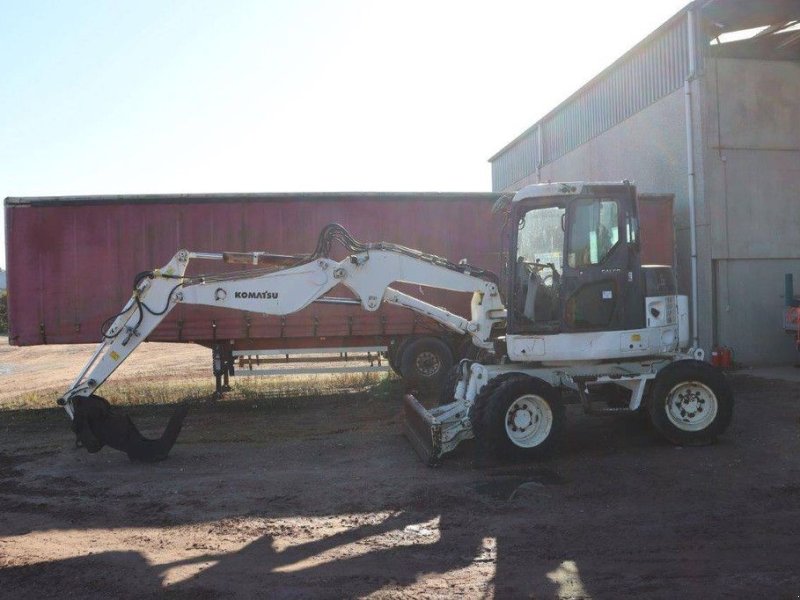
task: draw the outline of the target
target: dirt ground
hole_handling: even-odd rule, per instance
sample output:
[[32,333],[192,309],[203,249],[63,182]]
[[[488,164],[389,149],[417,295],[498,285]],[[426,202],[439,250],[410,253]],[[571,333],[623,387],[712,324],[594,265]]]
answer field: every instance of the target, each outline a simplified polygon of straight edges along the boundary
[[[499,465],[484,461],[474,445],[466,442],[436,470],[423,466],[399,432],[400,386],[387,395],[351,394],[265,405],[240,402],[194,405],[170,459],[155,465],[131,464],[123,454],[107,449],[94,456],[77,449],[63,413],[56,410],[0,410],[0,596],[11,598],[111,597],[420,598],[482,597],[507,598],[798,598],[800,589],[800,385],[736,375],[737,404],[733,425],[716,446],[678,449],[659,440],[638,417],[587,417],[571,406],[566,437],[554,457],[531,464]],[[171,407],[134,407],[131,412],[144,431],[156,432],[167,420]]]
[[[0,390],[0,406],[27,394],[52,390],[57,395],[66,389],[92,354],[95,344],[53,345],[18,347],[9,346],[7,336],[0,338]],[[203,346],[187,344],[143,343],[115,373],[114,378],[149,377],[155,378],[174,375],[179,372],[181,377],[204,377],[211,382],[211,351]]]

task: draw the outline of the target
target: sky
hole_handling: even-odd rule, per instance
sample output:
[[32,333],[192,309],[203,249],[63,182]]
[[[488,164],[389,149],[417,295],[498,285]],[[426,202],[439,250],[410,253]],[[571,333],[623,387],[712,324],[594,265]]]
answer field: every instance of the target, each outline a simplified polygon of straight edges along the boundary
[[[492,183],[488,158],[680,9],[688,0],[525,1],[413,0],[394,1],[148,0],[0,0],[0,196],[153,193],[320,191],[489,191]],[[5,268],[5,243],[2,239],[0,263]]]

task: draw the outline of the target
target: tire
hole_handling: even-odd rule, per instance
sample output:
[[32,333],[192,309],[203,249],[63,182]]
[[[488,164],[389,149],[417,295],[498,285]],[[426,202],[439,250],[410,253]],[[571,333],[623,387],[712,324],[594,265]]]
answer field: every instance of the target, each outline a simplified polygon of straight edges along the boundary
[[394,373],[400,377],[402,376],[398,362],[398,354],[400,343],[389,346],[386,353],[386,359],[390,367]]
[[450,347],[440,339],[433,337],[421,337],[411,341],[404,347],[399,355],[399,362],[403,377],[410,385],[422,388],[426,390],[437,390],[443,382],[453,365],[454,359]]
[[519,374],[514,374],[493,386],[487,385],[476,398],[471,419],[474,415],[473,431],[485,451],[495,458],[503,460],[526,460],[545,456],[553,449],[563,434],[566,412],[558,391],[544,381]]
[[502,383],[514,379],[524,379],[527,377],[519,373],[507,373],[498,376],[490,380],[481,390],[477,395],[469,410],[469,417],[474,435],[476,439],[482,439],[485,434],[485,413],[487,405],[487,398],[493,394]]
[[452,403],[454,400],[455,391],[461,376],[461,365],[456,363],[448,372],[441,386],[438,401],[438,407]]
[[704,362],[693,360],[677,361],[666,367],[657,375],[648,404],[650,420],[657,431],[672,444],[687,446],[697,446],[711,444],[726,430],[732,419],[734,401],[732,391],[723,373],[718,369]]
[[402,367],[403,355],[409,344],[417,338],[411,337],[405,337],[398,342],[395,346],[393,357],[390,354],[390,359],[394,364],[390,363],[394,371],[402,378],[403,376]]

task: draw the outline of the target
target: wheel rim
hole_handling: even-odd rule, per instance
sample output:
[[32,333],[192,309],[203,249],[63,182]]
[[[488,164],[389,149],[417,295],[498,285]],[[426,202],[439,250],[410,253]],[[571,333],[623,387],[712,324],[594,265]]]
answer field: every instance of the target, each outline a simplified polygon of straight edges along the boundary
[[433,377],[441,370],[442,362],[438,354],[428,351],[418,353],[415,362],[415,366],[420,374],[425,377]]
[[716,396],[710,388],[702,383],[695,381],[687,381],[674,386],[667,396],[665,411],[670,422],[678,428],[685,431],[700,431],[709,426],[715,420],[718,410],[718,402]]
[[553,412],[545,399],[537,395],[529,394],[515,399],[506,411],[505,425],[506,433],[509,439],[514,445],[525,448],[531,448],[539,445],[545,441],[551,432],[553,421]]

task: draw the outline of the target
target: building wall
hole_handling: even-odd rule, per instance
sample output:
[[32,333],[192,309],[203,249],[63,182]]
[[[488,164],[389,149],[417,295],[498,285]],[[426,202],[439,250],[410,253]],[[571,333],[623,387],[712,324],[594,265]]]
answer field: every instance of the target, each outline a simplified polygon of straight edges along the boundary
[[716,294],[716,342],[734,348],[738,359],[751,364],[793,361],[797,358],[792,339],[782,331],[783,275],[791,271],[800,282],[800,62],[744,59],[716,59],[706,62],[705,144],[703,162],[705,170],[704,193],[708,200],[707,217],[711,225],[711,248]]

